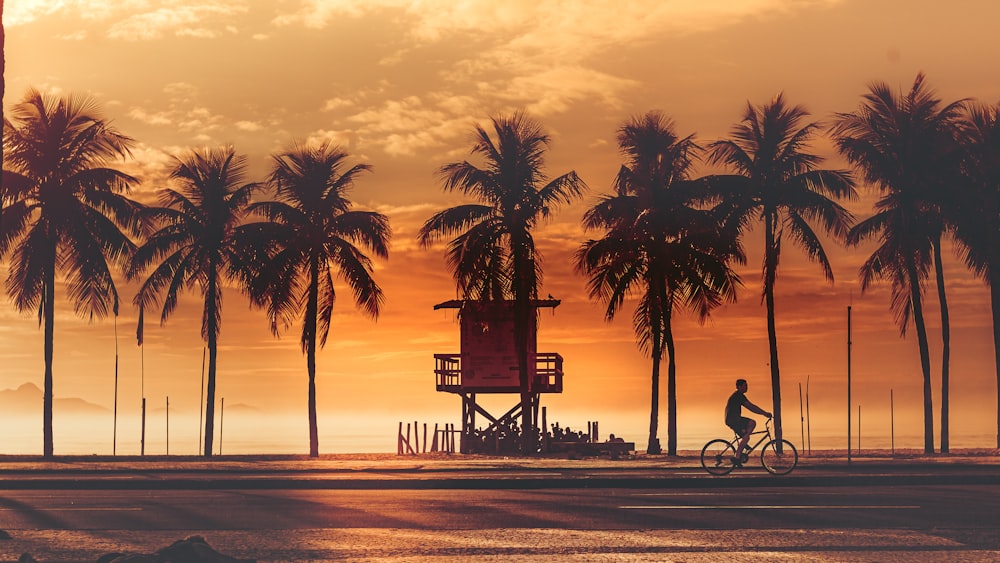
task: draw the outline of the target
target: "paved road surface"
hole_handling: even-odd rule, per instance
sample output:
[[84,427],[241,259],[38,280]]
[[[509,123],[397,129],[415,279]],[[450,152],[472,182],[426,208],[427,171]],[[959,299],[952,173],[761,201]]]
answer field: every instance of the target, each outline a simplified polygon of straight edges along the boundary
[[792,475],[775,479],[756,467],[720,479],[703,473],[695,455],[670,458],[643,456],[624,461],[594,460],[481,458],[474,456],[330,456],[316,460],[290,456],[259,456],[215,458],[60,458],[0,457],[0,527],[10,538],[0,540],[0,561],[14,561],[26,551],[41,561],[91,561],[108,552],[150,553],[188,535],[201,535],[221,553],[264,561],[683,561],[691,563],[706,561],[1000,561],[1000,517],[994,507],[1000,492],[1000,459],[993,451],[965,456],[884,456],[847,465],[842,458],[807,458]]
[[151,552],[187,535],[200,534],[222,553],[261,561],[352,560],[426,561],[447,560],[478,561],[491,556],[500,560],[658,561],[781,560],[836,561],[1000,561],[1000,514],[995,509],[1000,485],[965,485],[753,487],[735,488],[708,485],[684,489],[618,488],[371,490],[324,489],[104,490],[33,489],[0,492],[0,525],[12,538],[0,541],[0,560],[12,561],[26,551],[43,561],[93,560],[108,551]]

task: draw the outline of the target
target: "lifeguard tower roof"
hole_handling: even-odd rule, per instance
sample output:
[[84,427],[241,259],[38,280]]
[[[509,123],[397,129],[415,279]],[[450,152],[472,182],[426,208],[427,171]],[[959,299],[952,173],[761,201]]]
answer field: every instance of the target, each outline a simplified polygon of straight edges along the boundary
[[[440,303],[433,306],[433,310],[446,309],[461,309],[466,302],[469,302],[473,300],[460,300],[456,299]],[[559,299],[549,298],[548,299],[534,300],[532,304],[536,309],[548,307],[553,308],[557,307],[561,302]]]

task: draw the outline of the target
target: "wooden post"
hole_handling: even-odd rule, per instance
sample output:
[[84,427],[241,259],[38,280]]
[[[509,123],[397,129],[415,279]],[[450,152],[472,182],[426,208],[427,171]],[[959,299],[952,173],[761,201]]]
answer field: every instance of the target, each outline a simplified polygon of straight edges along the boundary
[[599,442],[599,428],[598,421],[594,421],[593,426],[593,442]]
[[431,452],[437,452],[438,450],[439,439],[438,434],[438,423],[435,423],[434,428],[434,433],[433,442],[431,448]]
[[142,417],[141,424],[141,428],[140,455],[144,457],[145,451],[145,432],[146,410],[146,400],[143,396],[141,405],[142,409],[141,416]]
[[166,396],[166,455],[170,456],[169,455],[169,396]]
[[548,453],[549,443],[549,434],[547,422],[547,407],[543,406],[541,409],[542,421],[542,450],[544,453]]
[[423,453],[427,453],[427,423],[423,423]]
[[891,453],[894,457],[894,412],[893,391],[894,390],[890,389],[890,417]]
[[414,438],[414,449],[413,453],[416,454],[420,452],[419,426],[416,420],[413,424]]
[[450,453],[454,453],[455,451],[455,446],[454,435],[455,433],[454,426],[452,423],[452,429],[450,433],[451,438],[450,441]]
[[397,455],[403,455],[403,448],[402,425],[402,421],[400,421],[399,424],[397,436]]

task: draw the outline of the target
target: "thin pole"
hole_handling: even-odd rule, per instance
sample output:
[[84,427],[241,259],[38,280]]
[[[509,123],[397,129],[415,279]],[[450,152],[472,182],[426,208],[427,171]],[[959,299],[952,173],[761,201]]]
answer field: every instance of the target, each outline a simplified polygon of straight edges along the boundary
[[851,306],[847,306],[847,462],[849,466],[851,462]]
[[800,444],[805,445],[805,420],[803,408],[803,394],[801,381],[798,385],[799,389],[800,401],[800,416],[801,438],[802,440]]
[[891,387],[890,392],[890,423],[891,449],[891,453],[894,457],[894,403],[893,390]]
[[117,321],[117,304],[114,320],[115,348],[115,378],[114,391],[113,414],[113,448],[112,455],[116,456],[117,419],[118,386],[119,374],[119,355],[118,344]]
[[219,455],[222,455],[222,439],[223,431],[224,409],[224,398],[225,397],[221,398],[220,411],[219,439]]
[[806,407],[807,429],[807,451],[810,456],[811,454],[811,421],[809,407],[809,382],[811,376],[807,375],[806,392]]
[[858,429],[858,454],[861,455],[861,406],[859,403],[858,408],[858,425],[857,423]]
[[144,455],[145,449],[146,410],[146,399],[144,393],[144,345],[140,345],[141,378],[141,383],[140,387],[141,399],[141,440],[140,455]]
[[169,455],[169,396],[166,396],[166,455],[170,456]]

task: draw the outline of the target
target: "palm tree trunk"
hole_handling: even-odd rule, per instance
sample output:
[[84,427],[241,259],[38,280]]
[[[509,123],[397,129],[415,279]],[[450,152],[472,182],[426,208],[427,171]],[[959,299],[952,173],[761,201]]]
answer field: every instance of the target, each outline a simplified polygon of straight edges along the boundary
[[53,362],[54,340],[54,296],[55,274],[55,252],[53,248],[53,254],[45,273],[45,291],[43,299],[44,329],[44,358],[45,368],[43,386],[43,454],[44,458],[50,458],[54,455],[53,428]]
[[663,324],[655,313],[650,320],[651,336],[652,343],[651,350],[652,363],[651,386],[651,399],[650,418],[647,454],[660,454],[662,450],[658,438],[658,427],[660,366],[662,358],[662,333],[660,328]]
[[941,441],[940,452],[945,453],[950,452],[949,435],[949,387],[950,375],[949,371],[950,357],[950,325],[949,314],[946,296],[944,275],[941,257],[940,236],[933,245],[936,278],[941,314],[942,336],[942,357],[941,380],[942,389],[941,400]]
[[207,339],[208,354],[209,358],[206,397],[204,446],[203,455],[210,458],[213,454],[214,430],[214,402],[216,390],[217,344],[218,329],[216,319],[217,313],[216,309],[217,303],[216,297],[217,283],[214,264],[210,264],[209,269],[204,314],[206,315]]
[[911,264],[907,266],[911,295],[911,303],[914,324],[917,331],[918,341],[923,381],[924,419],[924,452],[929,454],[934,452],[933,429],[933,412],[929,347],[921,301],[919,279],[915,267]]
[[764,292],[767,316],[767,326],[769,346],[769,362],[771,375],[773,422],[775,438],[780,446],[782,437],[780,372],[779,368],[776,331],[774,295],[774,289],[778,259],[778,251],[775,233],[775,219],[769,212],[765,217],[765,253]]
[[[990,282],[991,290],[991,300],[993,327],[993,333],[997,387],[997,448],[1000,449],[1000,286],[995,279]],[[992,265],[999,263],[994,260],[991,264],[991,272],[996,272]]]
[[528,361],[528,332],[527,321],[521,310],[523,308],[515,300],[515,346],[518,362],[521,414],[521,450],[524,455],[534,454],[533,411],[532,393],[530,391],[530,379]]
[[305,327],[304,334],[307,358],[308,386],[309,456],[314,457],[319,457],[317,408],[316,397],[316,332],[318,309],[319,273],[319,266],[316,256],[310,262],[310,283],[305,316]]
[[216,391],[217,342],[217,337],[214,332],[210,332],[207,345],[208,351],[208,370],[206,396],[204,449],[203,454],[206,458],[213,455],[214,428],[214,402]]
[[514,290],[514,328],[515,348],[518,364],[521,411],[521,449],[523,455],[533,455],[535,451],[535,432],[533,428],[533,411],[534,403],[532,399],[528,353],[529,343],[531,315],[533,311],[531,303],[532,293],[529,283],[529,277],[524,273],[530,268],[533,272],[534,266],[526,251],[528,244],[519,237],[512,237],[513,271],[512,286]]
[[675,348],[671,325],[672,310],[667,304],[664,322],[664,339],[667,351],[668,359],[667,407],[668,417],[668,436],[667,453],[671,456],[677,456],[677,441],[678,437],[677,418],[676,373]]

